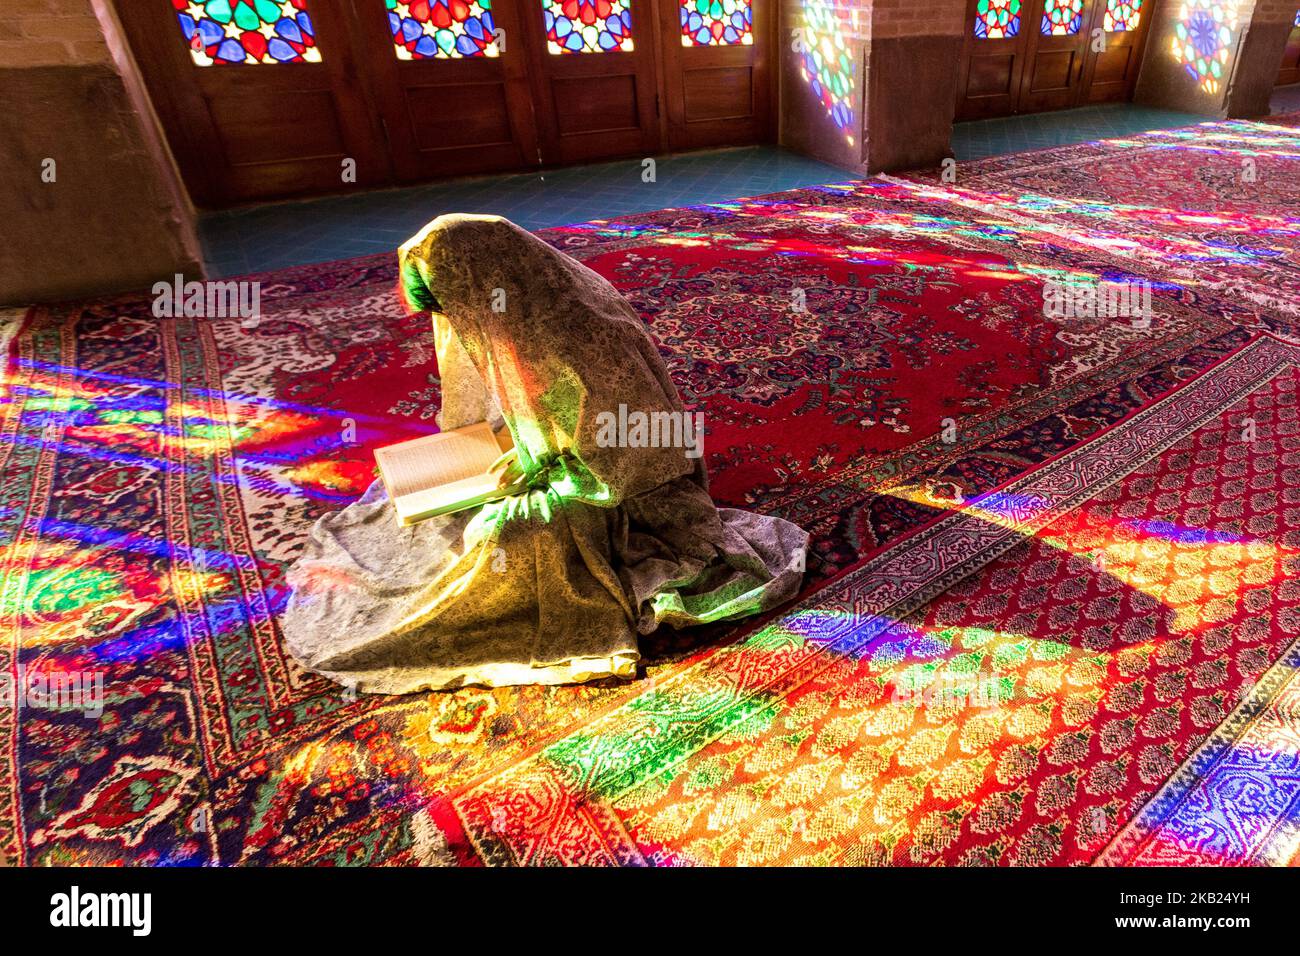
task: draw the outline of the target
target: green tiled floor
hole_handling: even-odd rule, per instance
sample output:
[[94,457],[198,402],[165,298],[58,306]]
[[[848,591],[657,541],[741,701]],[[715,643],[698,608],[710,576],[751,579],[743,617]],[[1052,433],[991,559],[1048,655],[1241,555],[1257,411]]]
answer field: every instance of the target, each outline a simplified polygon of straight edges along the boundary
[[[655,183],[644,183],[640,159],[566,168],[547,172],[457,180],[412,187],[265,205],[210,214],[201,218],[200,229],[210,276],[221,277],[391,250],[437,214],[451,211],[497,213],[531,229],[753,195],[853,178],[841,169],[774,147],[749,147],[658,157]],[[952,141],[954,153],[961,160],[1088,141],[1204,122],[1205,116],[1119,104],[955,124]],[[1273,101],[1274,112],[1300,110],[1300,85],[1279,89]]]
[[1273,113],[1292,112],[1300,111],[1300,84],[1277,88],[1274,92],[1270,105]]
[[1118,137],[1154,129],[1184,126],[1206,121],[1207,117],[1201,115],[1149,108],[1128,104],[1109,104],[1053,112],[1029,114],[954,124],[952,140],[954,155],[960,161]]
[[846,171],[778,148],[756,147],[698,152],[657,158],[654,183],[642,181],[642,160],[635,159],[534,173],[446,181],[427,185],[294,202],[276,203],[206,215],[199,226],[211,277],[218,277],[357,256],[393,249],[431,219],[445,212],[494,213],[531,229],[748,196],[852,178]]

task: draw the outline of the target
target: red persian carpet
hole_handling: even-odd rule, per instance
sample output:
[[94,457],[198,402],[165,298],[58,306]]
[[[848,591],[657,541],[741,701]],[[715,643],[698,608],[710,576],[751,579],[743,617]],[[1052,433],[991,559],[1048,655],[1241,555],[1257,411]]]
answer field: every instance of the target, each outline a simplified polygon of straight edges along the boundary
[[[645,317],[689,406],[705,414],[705,452],[718,502],[781,515],[812,531],[816,551],[803,597],[762,621],[653,635],[638,679],[594,686],[500,688],[357,700],[293,665],[277,634],[283,574],[317,516],[343,506],[369,483],[375,446],[432,430],[440,392],[429,323],[399,307],[392,255],[261,275],[262,321],[155,318],[146,294],[33,310],[12,333],[0,416],[0,674],[102,674],[104,713],[0,707],[0,853],[26,864],[538,864],[997,864],[1289,863],[1300,846],[1300,471],[1300,339],[1296,327],[1295,128],[1219,123],[1162,135],[1179,147],[1154,150],[1164,191],[1136,178],[1131,141],[1065,148],[1052,161],[1080,173],[1052,181],[1039,153],[967,167],[957,185],[884,178],[547,230],[541,235],[611,280]],[[1153,281],[1153,321],[1046,317],[1046,282]],[[1220,201],[1245,149],[1260,158],[1251,188]],[[1148,210],[1156,199],[1171,215],[1103,216],[1099,205]],[[1201,257],[1185,275],[1170,249]]]

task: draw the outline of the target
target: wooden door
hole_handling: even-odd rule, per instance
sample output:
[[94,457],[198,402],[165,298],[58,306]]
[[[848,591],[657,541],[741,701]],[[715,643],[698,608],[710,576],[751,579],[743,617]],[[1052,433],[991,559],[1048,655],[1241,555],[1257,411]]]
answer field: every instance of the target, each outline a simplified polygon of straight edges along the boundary
[[359,184],[382,184],[391,177],[377,122],[368,107],[350,42],[346,9],[332,0],[235,0],[213,3],[154,0],[118,0],[116,7],[191,195],[200,206],[218,206],[296,194],[339,190],[353,175]]
[[1090,40],[1087,48],[1082,103],[1125,102],[1131,100],[1137,81],[1153,12],[1154,0],[1097,0],[1089,33],[1100,30],[1104,38],[1104,47],[1097,51]]
[[[466,0],[456,3],[414,2],[389,5],[385,0],[350,0],[355,36],[359,39],[357,54],[367,73],[397,181],[413,182],[444,176],[516,170],[538,165],[538,147],[526,67],[528,57],[525,36],[519,17],[521,3]],[[535,3],[524,0],[523,9],[532,9]]]
[[1153,0],[969,0],[967,35],[962,58],[957,119],[961,120],[1067,108],[1082,104],[1131,100],[1143,54]]
[[1026,55],[1027,28],[1030,21],[1025,3],[1020,0],[969,0],[965,25],[965,38],[959,78],[959,97],[956,118],[960,120],[978,119],[1012,114],[1017,109]]
[[625,156],[646,156],[658,150],[661,141],[655,57],[656,29],[652,0],[518,0],[529,57],[528,67],[541,160],[549,166]]
[[1068,108],[1078,103],[1083,75],[1088,36],[1084,28],[1094,6],[1091,0],[1035,0],[1024,5],[1029,18],[1026,28],[1024,64],[1016,112],[1035,112]]
[[1277,85],[1286,85],[1300,83],[1300,12],[1297,12],[1294,27],[1289,36],[1282,64],[1277,81]]
[[755,143],[771,139],[771,64],[774,54],[775,0],[659,0],[659,29],[666,112],[667,147],[673,150]]

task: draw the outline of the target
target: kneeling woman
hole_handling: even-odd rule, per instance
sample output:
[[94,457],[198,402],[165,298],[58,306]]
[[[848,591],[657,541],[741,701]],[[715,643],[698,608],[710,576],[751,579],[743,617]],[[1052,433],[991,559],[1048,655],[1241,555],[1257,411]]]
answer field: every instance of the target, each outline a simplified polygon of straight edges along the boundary
[[446,431],[485,420],[510,429],[528,491],[473,509],[400,527],[378,480],[354,505],[320,519],[288,579],[294,589],[282,622],[288,648],[305,667],[368,693],[401,693],[482,684],[562,683],[636,674],[638,637],[665,623],[676,627],[755,614],[797,594],[809,536],[788,521],[712,505],[703,460],[671,447],[619,447],[608,442],[608,416],[622,405],[645,414],[685,412],[662,359],[638,315],[607,281],[503,218],[458,215],[439,217],[399,250],[403,289],[412,307],[432,312],[442,395],[439,426]]

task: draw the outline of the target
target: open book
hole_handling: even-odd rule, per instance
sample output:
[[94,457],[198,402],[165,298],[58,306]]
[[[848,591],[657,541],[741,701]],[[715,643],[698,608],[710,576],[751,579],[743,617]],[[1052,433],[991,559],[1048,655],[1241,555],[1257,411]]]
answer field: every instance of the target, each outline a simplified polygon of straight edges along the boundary
[[399,523],[407,525],[435,516],[473,508],[492,500],[518,493],[525,488],[522,481],[503,484],[501,464],[513,447],[510,431],[504,427],[499,437],[486,421],[460,428],[376,449],[375,457],[381,479],[395,508]]

